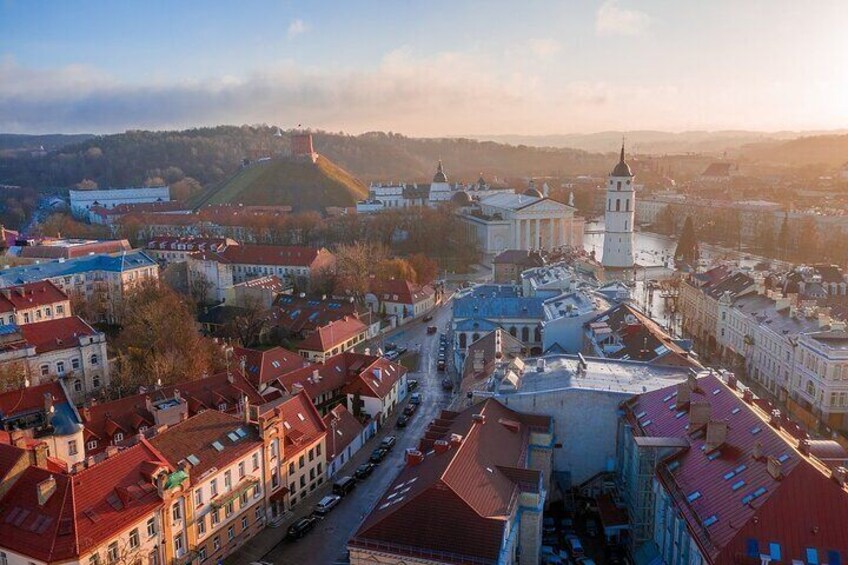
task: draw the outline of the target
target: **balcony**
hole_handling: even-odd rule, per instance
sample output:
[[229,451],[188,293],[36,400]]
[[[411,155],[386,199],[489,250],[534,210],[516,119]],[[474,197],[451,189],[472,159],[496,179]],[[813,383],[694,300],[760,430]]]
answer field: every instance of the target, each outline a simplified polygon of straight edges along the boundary
[[211,500],[211,506],[216,509],[220,508],[240,497],[241,495],[260,483],[260,479],[252,476],[248,476],[238,483],[233,489],[226,493],[221,494]]

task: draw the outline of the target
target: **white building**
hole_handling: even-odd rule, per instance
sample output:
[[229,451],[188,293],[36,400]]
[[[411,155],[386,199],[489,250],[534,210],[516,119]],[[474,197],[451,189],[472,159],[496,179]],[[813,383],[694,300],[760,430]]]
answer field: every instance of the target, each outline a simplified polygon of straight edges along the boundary
[[161,202],[170,202],[170,190],[168,186],[159,187],[137,187],[96,190],[69,190],[71,213],[76,216],[83,218],[87,216],[87,211],[94,206],[99,206],[105,208],[113,208],[122,204],[135,204]]
[[429,204],[434,207],[440,204],[450,201],[452,194],[451,188],[445,173],[444,172],[441,160],[439,160],[436,173],[430,186],[429,199]]
[[603,267],[620,268],[631,268],[634,264],[633,236],[635,207],[636,202],[633,182],[633,175],[624,157],[624,145],[622,144],[620,160],[608,177],[606,202],[604,247],[602,261]]
[[542,323],[542,351],[547,352],[566,353],[575,354],[583,350],[583,329],[585,324],[609,308],[610,304],[604,297],[587,289],[564,294],[546,300],[543,305],[545,319]]

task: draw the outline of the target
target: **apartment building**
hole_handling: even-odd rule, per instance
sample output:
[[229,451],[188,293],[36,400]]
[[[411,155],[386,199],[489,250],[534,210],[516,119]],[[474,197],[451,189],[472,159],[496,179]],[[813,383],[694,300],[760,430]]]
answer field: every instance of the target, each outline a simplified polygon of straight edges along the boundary
[[91,322],[102,321],[118,323],[123,315],[122,303],[124,298],[132,289],[146,281],[158,281],[159,268],[157,262],[142,251],[95,255],[7,268],[0,270],[0,286],[6,287],[41,281],[50,281],[69,296],[78,296],[87,300],[91,306],[92,314],[98,319],[90,319]]
[[39,281],[20,285],[11,286],[0,289],[0,324],[12,324],[22,326],[31,323],[63,318],[71,315],[71,309],[70,300],[67,294],[50,281]]
[[217,561],[232,553],[262,529],[265,523],[264,488],[264,443],[257,430],[243,419],[213,410],[206,410],[190,418],[172,425],[148,440],[173,468],[179,470],[181,483],[185,485],[182,496],[172,501],[163,515],[165,556],[180,562],[194,562]]
[[215,252],[223,250],[226,246],[235,246],[239,243],[231,238],[221,237],[197,237],[191,236],[181,237],[159,236],[148,240],[144,250],[147,254],[164,265],[186,261],[189,254],[197,252],[211,251]]
[[431,285],[419,285],[407,280],[395,279],[380,279],[372,276],[369,291],[364,298],[372,312],[395,317],[398,325],[402,325],[427,313],[436,305],[437,293]]
[[355,376],[348,380],[342,391],[346,396],[347,400],[346,405],[348,410],[358,417],[364,416],[377,420],[382,425],[400,402],[404,400],[408,394],[407,371],[402,365],[393,363],[380,356],[364,370],[356,372]]
[[330,357],[350,350],[367,340],[368,326],[357,318],[346,316],[316,329],[298,344],[297,348],[300,355],[312,362],[324,362]]

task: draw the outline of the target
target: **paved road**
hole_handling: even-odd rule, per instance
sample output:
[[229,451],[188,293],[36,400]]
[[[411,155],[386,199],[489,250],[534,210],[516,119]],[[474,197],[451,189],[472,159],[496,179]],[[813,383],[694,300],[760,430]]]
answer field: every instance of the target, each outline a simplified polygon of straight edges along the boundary
[[[450,319],[451,305],[449,301],[434,312],[434,320],[428,323],[414,322],[397,330],[385,339],[413,350],[420,346],[420,358],[418,370],[408,376],[419,381],[419,392],[423,393],[423,402],[405,429],[394,429],[397,414],[393,415],[378,435],[366,444],[341,471],[339,476],[351,474],[356,467],[368,458],[383,436],[394,435],[398,438],[396,446],[370,477],[361,482],[312,532],[297,542],[281,541],[265,554],[256,554],[259,547],[269,547],[261,543],[248,542],[247,546],[230,558],[227,563],[244,563],[261,558],[277,565],[286,564],[292,565],[346,563],[346,544],[363,519],[403,467],[405,450],[416,445],[425,428],[450,403],[451,395],[441,390],[442,373],[436,371],[439,339],[437,335],[426,335],[426,325],[436,325],[442,332]],[[297,518],[311,513],[314,503],[330,490],[330,485],[324,485],[297,506],[293,512]],[[276,540],[283,538],[287,524],[281,529],[267,529],[258,536],[274,536]]]

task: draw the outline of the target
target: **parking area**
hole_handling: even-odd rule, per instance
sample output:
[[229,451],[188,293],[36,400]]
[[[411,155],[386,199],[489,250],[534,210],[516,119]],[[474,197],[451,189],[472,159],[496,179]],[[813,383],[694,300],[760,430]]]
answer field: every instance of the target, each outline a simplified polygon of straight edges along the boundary
[[[543,530],[542,565],[629,565],[623,546],[618,543],[618,531],[607,539],[610,532],[604,528],[604,523],[601,515],[604,511],[609,522],[610,510],[599,507],[599,501],[593,498],[572,497],[565,502],[561,501],[551,504],[545,513],[543,521]],[[605,505],[606,499],[600,501],[601,506]]]

